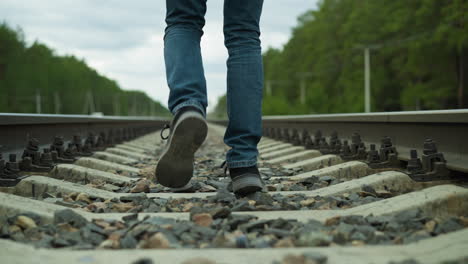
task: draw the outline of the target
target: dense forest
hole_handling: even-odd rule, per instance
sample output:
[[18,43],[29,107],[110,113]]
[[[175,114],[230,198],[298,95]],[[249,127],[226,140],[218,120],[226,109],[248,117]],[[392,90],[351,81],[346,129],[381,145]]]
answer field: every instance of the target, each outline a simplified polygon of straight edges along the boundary
[[106,115],[153,115],[162,116],[169,115],[169,111],[158,102],[153,101],[145,93],[138,91],[123,91],[115,81],[103,76],[87,65],[84,61],[73,56],[57,56],[52,49],[36,41],[31,45],[25,44],[24,35],[20,29],[13,30],[7,23],[1,23],[0,28],[0,112],[29,113],[89,114],[95,112],[100,112]]
[[[361,0],[322,0],[317,9],[308,11],[298,18],[298,25],[293,29],[291,39],[280,49],[268,49],[263,53],[265,85],[264,90],[263,113],[267,115],[282,114],[333,113],[346,112],[364,112],[364,50],[368,47],[370,56],[371,111],[390,111],[461,108],[468,106],[467,99],[463,99],[468,71],[468,1],[464,0]],[[225,107],[225,97],[221,97],[215,111],[216,116],[223,116]]]

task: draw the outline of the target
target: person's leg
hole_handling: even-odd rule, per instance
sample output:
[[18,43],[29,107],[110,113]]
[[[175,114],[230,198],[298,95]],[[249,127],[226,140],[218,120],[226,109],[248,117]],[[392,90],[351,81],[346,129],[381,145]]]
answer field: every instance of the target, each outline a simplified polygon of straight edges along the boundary
[[166,146],[156,166],[155,177],[156,181],[165,186],[175,188],[184,188],[188,186],[193,173],[194,154],[206,138],[207,132],[207,125],[205,119],[205,113],[207,105],[206,86],[203,69],[200,47],[200,40],[203,33],[202,29],[205,23],[204,17],[206,10],[206,0],[166,0],[167,12],[166,19],[167,27],[165,31],[164,48],[168,85],[170,89],[169,108],[174,115],[170,128],[170,133],[168,137]]
[[202,111],[204,115],[206,114],[207,100],[206,89],[206,85],[200,47],[200,41],[203,34],[202,30],[205,23],[204,16],[206,12],[206,0],[166,0],[166,22],[167,26],[165,30],[164,43],[164,56],[165,60],[167,81],[170,89],[169,102],[169,110],[175,115],[181,107],[192,106]]
[[227,61],[227,106],[229,122],[225,135],[224,140],[227,145],[231,147],[227,154],[227,164],[228,168],[238,168],[255,166],[257,162],[258,151],[257,146],[262,134],[261,113],[261,109],[263,82],[263,71],[261,49],[259,36],[260,32],[259,23],[262,10],[263,0],[225,0],[224,5],[224,25],[225,45],[228,49],[229,57]]

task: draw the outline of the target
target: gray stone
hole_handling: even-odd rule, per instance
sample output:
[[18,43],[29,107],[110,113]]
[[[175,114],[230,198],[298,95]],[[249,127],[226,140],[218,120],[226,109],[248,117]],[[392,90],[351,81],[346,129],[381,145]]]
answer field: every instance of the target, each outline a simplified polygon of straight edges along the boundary
[[362,189],[362,191],[373,194],[375,196],[377,196],[377,193],[373,187],[368,185],[364,185],[361,189]]
[[122,217],[122,220],[126,222],[130,222],[137,221],[138,219],[138,214],[130,214],[132,215],[127,215]]
[[138,204],[144,200],[146,200],[148,199],[145,193],[133,193],[135,194],[131,194],[123,196],[120,197],[120,201],[123,202],[133,202],[136,204]]
[[355,215],[350,215],[348,216],[342,216],[340,220],[345,223],[353,225],[363,225],[368,224],[363,216]]
[[79,228],[85,226],[88,222],[85,218],[77,213],[70,209],[65,209],[63,210],[59,210],[54,212],[54,222],[55,224],[64,223],[68,223],[73,226],[77,228]]
[[71,244],[66,240],[62,238],[54,238],[52,242],[52,245],[55,247],[65,247],[73,245]]
[[359,232],[360,233],[364,236],[366,240],[368,240],[372,239],[376,230],[374,227],[367,225],[356,225],[358,226],[354,226],[354,228],[355,232]]
[[417,209],[412,209],[401,212],[394,216],[395,220],[401,223],[406,223],[411,221],[415,221],[416,219],[420,218],[421,212],[421,210],[416,208]]
[[36,247],[45,248],[50,248],[53,240],[55,239],[53,237],[48,235],[44,235],[41,240],[34,242],[34,244]]
[[133,262],[131,263],[133,264],[153,264],[154,262],[149,258],[142,258],[137,260]]
[[105,184],[102,187],[104,190],[113,192],[117,192],[120,188],[121,187],[111,184],[107,184],[109,183]]
[[436,234],[441,234],[455,231],[463,228],[463,225],[460,224],[458,220],[458,219],[451,218],[437,225],[434,231],[435,231]]
[[319,178],[320,181],[324,181],[328,183],[329,185],[334,179],[335,181],[335,178],[331,176],[323,176]]
[[216,195],[207,197],[209,198],[207,199],[212,202],[225,203],[233,203],[237,200],[236,199],[235,195],[227,191],[221,190],[223,191],[218,191]]
[[254,239],[250,241],[250,245],[255,248],[268,248],[272,246],[274,242],[275,241],[268,237],[261,237]]
[[158,217],[151,217],[143,221],[143,223],[155,225],[157,226],[166,225],[174,224],[175,222],[175,220],[170,218]]
[[265,205],[269,206],[273,205],[274,199],[268,193],[260,192],[255,192],[255,193],[247,195],[245,198],[249,200],[253,200],[256,201],[256,205]]
[[102,235],[91,231],[91,229],[87,226],[81,228],[80,231],[81,236],[85,242],[87,242],[94,245],[95,246],[99,245],[101,242],[105,240],[105,236]]
[[249,243],[248,238],[244,235],[240,235],[242,236],[237,236],[236,239],[236,244],[237,248],[247,248],[249,247]]
[[245,224],[240,225],[239,228],[241,230],[248,232],[252,232],[259,229],[264,229],[265,226],[268,225],[274,221],[275,220],[255,220],[257,221],[252,221]]
[[355,232],[351,235],[350,239],[351,237],[351,240],[355,240],[366,241],[366,237],[363,233],[359,232]]
[[82,242],[82,238],[81,237],[80,232],[63,232],[65,233],[61,234],[61,238],[65,240],[72,245],[74,245],[78,244]]
[[327,263],[328,256],[327,258],[327,256],[317,252],[307,252],[302,255],[307,259],[314,261],[317,264],[323,264]]
[[304,233],[299,236],[298,243],[299,245],[307,247],[326,246],[327,246],[331,243],[332,239],[330,236],[321,232],[311,232],[307,233]]
[[127,233],[120,241],[120,247],[124,249],[132,249],[137,247],[138,241],[132,236],[128,234]]

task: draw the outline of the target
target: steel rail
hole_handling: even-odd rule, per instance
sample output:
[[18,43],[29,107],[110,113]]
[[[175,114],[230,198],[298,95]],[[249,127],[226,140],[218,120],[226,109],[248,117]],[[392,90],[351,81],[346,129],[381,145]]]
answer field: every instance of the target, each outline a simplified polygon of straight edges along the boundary
[[49,146],[55,136],[61,136],[68,142],[73,136],[78,135],[85,139],[89,132],[96,134],[112,130],[135,129],[144,132],[150,132],[161,128],[163,124],[167,122],[167,118],[133,117],[108,116],[68,115],[40,114],[30,114],[0,113],[0,152],[20,155],[26,145],[29,138],[34,138],[38,140],[41,148]]
[[[359,133],[362,140],[366,145],[368,150],[370,144],[380,145],[381,139],[385,136],[390,137],[398,152],[398,159],[407,161],[410,157],[410,150],[415,149],[422,153],[424,140],[429,138],[435,140],[439,151],[443,153],[449,169],[466,173],[468,172],[468,109],[461,110],[419,111],[397,112],[391,112],[356,114],[299,115],[277,116],[263,116],[263,128],[281,128],[296,129],[300,132],[305,129],[313,135],[319,129],[325,137],[336,131],[340,139],[351,140],[353,133]],[[214,120],[215,123],[226,125],[227,120]]]

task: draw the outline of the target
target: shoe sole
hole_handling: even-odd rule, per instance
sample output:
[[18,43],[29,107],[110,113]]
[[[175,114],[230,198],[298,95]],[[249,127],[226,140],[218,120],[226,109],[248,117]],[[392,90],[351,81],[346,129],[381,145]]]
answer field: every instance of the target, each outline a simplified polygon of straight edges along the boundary
[[201,114],[192,111],[182,114],[174,128],[172,134],[169,139],[168,144],[157,164],[155,174],[156,181],[164,186],[172,188],[181,188],[188,184],[193,174],[194,154],[206,139],[208,127],[206,122]]
[[232,188],[234,193],[241,195],[245,195],[259,191],[263,190],[263,184],[257,175],[251,174],[253,175],[244,175],[239,177],[232,181]]

